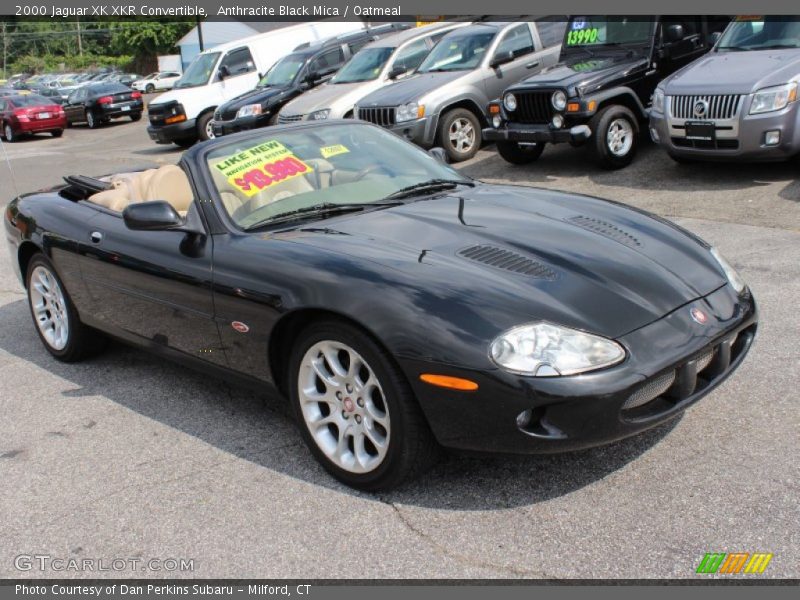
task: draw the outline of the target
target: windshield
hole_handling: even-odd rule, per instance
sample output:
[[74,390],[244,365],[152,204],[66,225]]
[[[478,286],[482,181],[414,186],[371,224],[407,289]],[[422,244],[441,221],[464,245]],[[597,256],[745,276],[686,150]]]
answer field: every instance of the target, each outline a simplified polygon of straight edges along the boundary
[[182,88],[199,86],[204,85],[209,81],[220,54],[219,52],[205,54],[200,54],[194,59],[187,69],[174,86],[176,88]]
[[260,130],[258,135],[215,146],[206,158],[209,171],[226,211],[237,225],[244,229],[313,206],[364,203],[377,205],[389,195],[409,186],[434,179],[468,181],[455,171],[423,151],[382,128],[354,123],[305,127],[273,133],[268,129]]
[[376,47],[374,48],[365,48],[360,51],[349,61],[344,66],[330,81],[330,83],[339,84],[368,81],[376,79],[380,74],[395,49],[390,47]]
[[758,16],[760,17],[739,17],[729,25],[723,34],[716,47],[717,51],[775,49],[800,47],[800,22],[795,18]]
[[564,40],[564,46],[570,47],[579,46],[591,46],[637,44],[650,42],[654,28],[654,21],[642,19],[641,17],[617,17],[592,16],[588,17],[572,17],[568,24]]
[[459,31],[442,39],[427,56],[418,69],[419,73],[439,71],[446,71],[469,70],[476,68],[480,63],[497,33],[496,31],[466,34]]
[[288,55],[280,60],[274,65],[270,69],[262,79],[258,82],[258,87],[275,86],[287,86],[291,84],[305,63],[306,59],[305,55]]

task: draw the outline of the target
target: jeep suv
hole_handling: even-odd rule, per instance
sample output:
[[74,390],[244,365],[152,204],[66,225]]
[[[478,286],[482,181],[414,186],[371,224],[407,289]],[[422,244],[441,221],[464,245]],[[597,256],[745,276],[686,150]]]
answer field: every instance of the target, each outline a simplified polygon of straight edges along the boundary
[[483,22],[452,31],[439,42],[411,77],[381,88],[359,100],[356,107],[356,117],[387,128],[419,145],[429,148],[435,144],[442,145],[451,162],[458,162],[472,157],[481,147],[481,129],[488,121],[484,112],[489,102],[510,84],[557,63],[565,21],[519,22]]
[[663,147],[674,160],[681,162],[696,160],[743,160],[766,161],[787,159],[800,153],[800,109],[797,102],[798,82],[800,78],[800,22],[793,18],[747,16],[737,18],[725,31],[711,53],[664,80],[655,91],[650,117],[650,132],[652,139]]
[[567,24],[559,64],[507,88],[501,98],[488,106],[492,126],[484,130],[484,139],[497,142],[498,153],[512,164],[524,164],[537,160],[547,143],[569,143],[574,146],[587,145],[592,158],[603,168],[616,169],[629,165],[637,152],[640,125],[646,124],[651,97],[659,81],[707,52],[713,41],[712,33],[721,31],[730,19],[691,16],[643,17],[572,16]]

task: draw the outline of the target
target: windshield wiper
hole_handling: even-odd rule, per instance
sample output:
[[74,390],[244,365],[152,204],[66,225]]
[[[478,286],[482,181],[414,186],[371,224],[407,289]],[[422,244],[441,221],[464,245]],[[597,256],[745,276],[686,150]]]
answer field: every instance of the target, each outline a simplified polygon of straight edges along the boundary
[[453,189],[459,185],[474,187],[476,183],[466,180],[449,179],[435,178],[401,188],[385,197],[384,200],[396,199],[408,197],[437,191]]
[[799,47],[794,44],[775,44],[771,45],[754,47],[751,49],[756,50],[780,49],[796,49]]
[[380,202],[358,203],[336,203],[326,202],[297,209],[258,221],[244,228],[245,231],[251,231],[265,226],[294,220],[308,216],[330,216],[362,211],[374,207],[383,207],[396,206],[403,203],[397,202]]
[[726,51],[747,51],[751,50],[751,48],[740,46],[718,46],[717,51],[723,50]]

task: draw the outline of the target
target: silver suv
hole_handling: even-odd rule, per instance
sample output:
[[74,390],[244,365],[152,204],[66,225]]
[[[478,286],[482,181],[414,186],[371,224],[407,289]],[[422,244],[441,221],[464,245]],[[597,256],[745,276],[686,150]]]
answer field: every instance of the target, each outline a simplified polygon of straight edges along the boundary
[[362,97],[379,88],[411,74],[419,65],[442,36],[456,28],[468,25],[468,23],[438,23],[401,32],[370,43],[357,52],[328,83],[306,92],[284,106],[278,114],[278,124],[306,120],[349,118],[353,116],[354,105]]
[[729,25],[710,53],[667,78],[656,88],[650,113],[650,132],[652,139],[666,149],[670,156],[678,162],[689,162],[693,160],[735,160],[766,161],[786,159],[800,153],[800,110],[796,101],[800,76],[800,21],[778,17],[740,17]]
[[412,77],[382,88],[359,100],[357,104],[356,117],[385,127],[423,147],[430,147],[436,144],[442,145],[453,163],[471,158],[481,146],[481,128],[487,123],[486,108],[490,100],[500,95],[507,86],[557,63],[561,47],[560,43],[565,25],[562,21],[535,22],[491,22],[476,24],[451,32],[443,38],[425,59]]

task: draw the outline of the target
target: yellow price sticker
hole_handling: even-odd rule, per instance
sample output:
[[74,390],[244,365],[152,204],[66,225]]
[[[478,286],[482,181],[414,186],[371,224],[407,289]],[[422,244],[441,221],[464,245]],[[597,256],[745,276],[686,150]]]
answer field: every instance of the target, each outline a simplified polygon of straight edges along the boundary
[[326,159],[345,153],[349,153],[349,149],[343,145],[337,144],[333,145],[325,146],[320,148],[321,155]]
[[249,197],[272,185],[312,172],[312,168],[294,155],[291,151],[278,141],[272,140],[240,152],[214,164],[214,168],[222,174],[233,188]]

